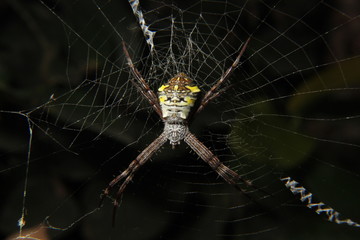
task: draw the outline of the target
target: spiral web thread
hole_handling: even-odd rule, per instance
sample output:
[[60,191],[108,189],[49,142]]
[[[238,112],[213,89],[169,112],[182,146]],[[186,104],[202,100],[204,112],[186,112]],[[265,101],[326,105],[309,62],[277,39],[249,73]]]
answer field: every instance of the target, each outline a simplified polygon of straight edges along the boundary
[[149,30],[149,28],[146,24],[143,13],[141,10],[140,5],[140,1],[138,0],[129,0],[129,3],[132,9],[134,14],[137,19],[143,33],[146,39],[147,44],[150,46],[150,49],[152,53],[154,48],[154,44],[153,40],[156,32],[154,31]]
[[350,226],[356,227],[360,227],[360,224],[359,224],[355,222],[350,219],[345,219],[343,220],[339,219],[340,213],[336,211],[336,210],[322,202],[317,203],[313,202],[312,196],[313,197],[312,193],[310,192],[298,183],[297,181],[293,180],[289,177],[285,177],[280,179],[291,192],[295,195],[300,195],[300,200],[303,202],[307,202],[306,206],[311,209],[315,208],[315,212],[320,215],[320,214],[324,214],[327,216],[327,220],[331,222],[333,222],[337,224],[346,224]]

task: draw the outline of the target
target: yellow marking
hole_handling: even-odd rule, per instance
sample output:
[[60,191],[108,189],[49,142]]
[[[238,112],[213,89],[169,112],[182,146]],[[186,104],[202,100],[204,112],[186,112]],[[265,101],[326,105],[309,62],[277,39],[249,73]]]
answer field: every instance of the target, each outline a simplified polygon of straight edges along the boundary
[[175,91],[177,91],[179,87],[178,85],[175,85],[174,88]]
[[196,86],[184,86],[191,91],[193,93],[200,92],[200,89]]
[[193,106],[195,102],[196,99],[189,97],[185,97],[186,105]]
[[166,98],[167,97],[161,96],[159,96],[159,100],[161,103],[165,102]]
[[169,85],[163,85],[157,90],[161,92],[166,88],[170,86]]

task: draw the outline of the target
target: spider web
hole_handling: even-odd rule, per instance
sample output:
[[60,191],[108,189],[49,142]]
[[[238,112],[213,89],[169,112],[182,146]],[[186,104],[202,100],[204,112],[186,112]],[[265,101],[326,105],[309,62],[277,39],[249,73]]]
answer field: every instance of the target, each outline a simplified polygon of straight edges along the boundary
[[[5,238],[58,239],[156,239],[294,239],[344,238],[354,239],[360,236],[358,228],[328,222],[325,217],[317,215],[289,191],[278,178],[289,176],[308,188],[317,198],[338,210],[342,216],[360,222],[357,191],[360,181],[358,160],[360,147],[359,122],[360,7],[356,1],[159,1],[131,1],[133,9],[127,1],[60,1],[9,1],[1,6],[3,22],[2,28],[1,73],[1,172],[3,197],[1,201],[1,236]],[[173,151],[168,143],[138,172],[123,194],[115,227],[111,227],[112,201],[108,199],[98,208],[101,192],[114,177],[126,168],[143,149],[161,133],[164,124],[132,84],[130,70],[126,63],[121,43],[125,42],[134,64],[154,91],[178,72],[186,72],[204,92],[210,89],[235,60],[243,44],[250,36],[250,42],[238,66],[228,80],[220,86],[221,95],[209,104],[191,123],[190,130],[228,166],[253,183],[255,188],[239,183],[245,195],[225,183],[183,143]]]

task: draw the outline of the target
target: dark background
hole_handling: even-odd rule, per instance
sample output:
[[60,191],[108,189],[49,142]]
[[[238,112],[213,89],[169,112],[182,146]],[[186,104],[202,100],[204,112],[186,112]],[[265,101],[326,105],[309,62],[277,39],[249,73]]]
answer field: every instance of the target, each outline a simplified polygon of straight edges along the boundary
[[[121,69],[125,69],[119,42],[124,39],[130,46],[130,52],[140,59],[138,67],[147,77],[152,74],[148,64],[149,51],[127,1],[90,2],[84,1],[9,1],[0,2],[0,176],[2,196],[0,200],[0,239],[18,233],[17,222],[21,215],[25,200],[25,227],[38,238],[45,239],[308,239],[356,239],[360,236],[359,229],[327,222],[324,217],[318,216],[299,202],[276,180],[280,176],[291,176],[308,187],[320,199],[355,221],[360,221],[358,204],[360,140],[359,107],[360,4],[356,1],[324,1],[320,4],[301,1],[253,1],[236,23],[231,13],[231,6],[242,6],[236,1],[228,1],[229,16],[223,24],[243,24],[234,30],[234,39],[244,41],[248,35],[254,35],[245,58],[252,56],[241,68],[243,78],[252,80],[252,84],[235,85],[197,119],[191,129],[224,160],[230,154],[247,163],[248,167],[240,168],[251,179],[261,176],[258,185],[265,187],[266,191],[276,191],[275,196],[265,201],[256,190],[253,197],[259,199],[259,205],[252,203],[245,196],[239,199],[250,206],[239,204],[236,191],[226,185],[183,146],[175,152],[166,147],[145,167],[138,172],[135,181],[127,188],[119,211],[115,228],[111,227],[112,203],[106,198],[103,208],[97,209],[101,192],[114,175],[125,168],[149,142],[161,132],[162,126],[154,113],[150,111],[133,90],[124,91],[130,94],[127,104],[112,105],[113,117],[104,124],[99,118],[92,124],[75,124],[76,119],[89,115],[103,93],[96,93],[91,87],[100,76],[104,61],[100,55],[104,55]],[[198,7],[191,8],[193,1],[141,1],[142,6],[154,28],[161,29],[166,22],[156,22],[171,13],[166,3],[196,12]],[[209,23],[213,12],[214,22],[223,9],[204,1],[203,12]],[[198,76],[204,76],[201,86],[208,87],[218,76],[207,77],[206,68]],[[224,49],[234,55],[241,44],[231,45],[233,40],[226,40]],[[235,95],[268,82],[269,86],[254,93]],[[222,138],[228,134],[230,124],[221,123],[231,119],[232,132],[228,146]],[[114,76],[109,82],[127,80],[127,71]],[[88,108],[73,105],[85,94]],[[232,59],[214,53],[228,67]],[[251,169],[266,165],[266,170],[252,175]],[[158,39],[158,46],[166,45],[167,33]],[[29,151],[29,125],[33,131]],[[223,201],[222,194],[229,195],[229,202]],[[269,65],[260,76],[255,73]],[[109,19],[104,20],[98,6]],[[27,184],[27,194],[24,198],[25,180]],[[230,109],[235,110],[228,115],[223,113]],[[72,103],[60,110],[63,103]],[[283,59],[276,63],[268,64],[279,58]],[[84,79],[89,80],[90,85],[84,85]],[[225,219],[221,224],[215,219]],[[113,32],[116,28],[121,37]]]

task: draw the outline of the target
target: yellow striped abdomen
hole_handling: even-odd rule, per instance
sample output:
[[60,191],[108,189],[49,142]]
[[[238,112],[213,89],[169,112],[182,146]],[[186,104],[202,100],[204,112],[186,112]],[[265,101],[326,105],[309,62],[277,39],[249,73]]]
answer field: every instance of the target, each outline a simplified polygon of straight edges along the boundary
[[188,118],[191,107],[193,107],[197,98],[197,94],[201,90],[196,86],[191,85],[192,81],[185,73],[178,73],[177,75],[170,79],[168,83],[161,86],[158,90],[158,95],[163,116],[164,119],[171,118],[174,120],[178,119],[179,120],[186,119]]

